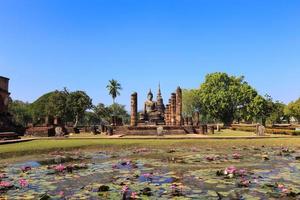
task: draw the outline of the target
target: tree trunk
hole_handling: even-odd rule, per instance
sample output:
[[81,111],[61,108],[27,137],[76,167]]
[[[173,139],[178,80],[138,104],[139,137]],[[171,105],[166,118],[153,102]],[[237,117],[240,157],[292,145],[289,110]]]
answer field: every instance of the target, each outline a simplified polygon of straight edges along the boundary
[[74,128],[78,127],[77,126],[79,121],[79,117],[77,113],[75,117],[75,121]]

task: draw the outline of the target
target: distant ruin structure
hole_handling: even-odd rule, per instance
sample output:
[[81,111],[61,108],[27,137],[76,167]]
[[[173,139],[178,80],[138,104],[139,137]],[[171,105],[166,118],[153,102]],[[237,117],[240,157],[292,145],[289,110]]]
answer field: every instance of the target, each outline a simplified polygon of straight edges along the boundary
[[182,114],[182,91],[180,87],[177,88],[176,93],[172,93],[168,104],[165,107],[162,95],[160,86],[159,84],[156,101],[153,100],[153,94],[150,88],[147,97],[147,99],[144,104],[144,109],[140,114],[138,119],[137,109],[138,101],[137,93],[135,91],[131,96],[131,118],[130,116],[131,121],[130,126],[145,125],[166,125],[179,126],[183,125]]
[[9,79],[5,77],[1,76],[0,77],[0,113],[3,113],[8,111],[9,96],[10,94],[8,90],[9,84]]
[[9,78],[8,78],[1,76],[0,77],[0,139],[3,135],[7,135],[7,137],[15,138],[16,134],[14,133],[23,134],[25,130],[25,128],[21,126],[15,124],[13,120],[13,116],[8,112],[9,98],[10,94],[9,89]]

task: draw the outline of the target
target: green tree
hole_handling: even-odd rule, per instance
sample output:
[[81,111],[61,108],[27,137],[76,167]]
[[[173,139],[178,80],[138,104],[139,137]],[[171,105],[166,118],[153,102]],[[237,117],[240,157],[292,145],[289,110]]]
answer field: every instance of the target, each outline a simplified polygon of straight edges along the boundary
[[267,117],[267,122],[271,124],[279,123],[283,122],[281,121],[286,118],[286,116],[284,112],[285,107],[286,105],[278,101],[274,102],[273,101],[271,112],[268,118]]
[[49,115],[48,111],[46,109],[48,103],[51,96],[54,95],[55,91],[54,92],[50,92],[45,94],[40,97],[35,101],[31,104],[30,103],[30,108],[32,115],[34,124],[39,123],[40,123],[42,119],[43,119],[48,115]]
[[298,123],[300,122],[300,98],[295,101],[293,101],[286,106],[285,110],[285,114],[291,117],[293,117],[297,119]]
[[259,95],[257,95],[253,100],[247,107],[248,114],[248,118],[252,118],[252,120],[254,120],[263,124],[264,126],[266,123],[266,121],[273,111],[273,103],[272,99],[269,95],[265,95],[265,97],[263,97]]
[[70,92],[65,88],[61,91],[57,90],[43,95],[30,105],[35,124],[43,122],[43,119],[48,116],[53,117],[58,117],[64,122],[74,121],[76,127],[79,120],[83,117],[84,113],[87,109],[91,108],[92,104],[92,100],[90,98],[86,93],[82,91],[78,91]]
[[79,121],[84,115],[86,110],[91,108],[92,106],[92,99],[83,91],[74,91],[76,92],[72,92],[68,93],[66,101],[67,101],[66,104],[68,109],[72,114],[72,116],[75,122],[74,127],[77,127]]
[[9,104],[9,112],[12,114],[13,118],[13,119],[16,123],[17,124],[24,126],[24,127],[27,126],[28,123],[32,122],[32,114],[30,109],[30,105],[29,103],[18,100],[11,100]]
[[87,111],[86,111],[81,121],[82,121],[82,124],[91,126],[92,125],[96,125],[101,123],[101,118],[99,118],[95,112]]
[[225,73],[216,72],[218,73],[207,74],[205,81],[200,87],[199,95],[201,104],[207,114],[216,120],[220,120],[226,125],[230,125],[236,116],[237,112],[244,113],[246,112],[246,108],[257,94],[257,92],[245,81],[243,76],[241,77],[230,76]]
[[121,118],[122,118],[124,124],[125,123],[129,123],[130,117],[130,116],[126,110],[125,107],[125,105],[122,105],[120,104],[115,103],[111,105],[108,107],[108,111],[109,109],[113,115],[114,116]]
[[65,88],[63,91],[59,91],[57,90],[52,93],[53,94],[49,96],[48,102],[46,102],[45,111],[45,116],[51,116],[59,118],[63,121],[68,121],[68,119],[72,118],[72,116],[69,108],[67,104],[67,100],[69,95],[69,93]]
[[199,113],[202,109],[201,110],[201,105],[199,93],[199,90],[193,89],[189,90],[187,89],[183,89],[182,92],[182,104],[183,102],[182,109],[182,113],[184,117],[186,117],[193,116],[194,112],[199,111]]
[[111,80],[109,80],[109,84],[105,87],[108,89],[109,93],[109,94],[112,98],[113,99],[113,103],[115,103],[115,101],[116,97],[120,95],[120,92],[118,91],[122,90],[121,84],[117,82],[119,81],[113,79]]
[[112,114],[110,109],[103,104],[104,103],[99,103],[98,105],[93,107],[93,110],[97,117],[103,121],[109,122],[111,118],[111,114]]

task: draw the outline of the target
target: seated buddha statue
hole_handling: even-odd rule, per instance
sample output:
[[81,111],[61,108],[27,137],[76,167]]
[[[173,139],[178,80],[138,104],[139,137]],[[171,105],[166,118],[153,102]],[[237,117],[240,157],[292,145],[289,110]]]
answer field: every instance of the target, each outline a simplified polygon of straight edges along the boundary
[[153,95],[151,91],[152,90],[150,90],[147,96],[147,99],[145,103],[144,104],[144,111],[141,115],[141,118],[139,119],[146,121],[154,122],[158,120],[160,120],[161,116],[157,109],[156,103],[157,102],[153,101]]

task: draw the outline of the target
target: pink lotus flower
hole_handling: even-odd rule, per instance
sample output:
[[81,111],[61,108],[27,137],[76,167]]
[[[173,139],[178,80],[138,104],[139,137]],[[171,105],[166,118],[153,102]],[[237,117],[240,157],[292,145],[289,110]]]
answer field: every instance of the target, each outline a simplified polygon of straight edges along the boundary
[[124,187],[123,185],[122,192],[123,193],[124,193],[128,191],[129,189],[129,188],[126,184]]
[[19,185],[23,188],[28,186],[28,181],[24,179],[20,178],[22,179],[19,179]]
[[169,187],[173,190],[175,190],[177,187],[177,185],[175,184],[173,184]]
[[61,191],[57,194],[60,196],[64,196],[64,191]]
[[148,173],[146,173],[141,176],[144,176],[146,178],[151,178],[152,176],[152,174]]
[[23,172],[26,172],[31,170],[31,167],[29,166],[22,166],[21,169]]
[[63,172],[66,168],[64,165],[60,164],[56,166],[55,165],[54,169],[59,172]]
[[112,167],[113,169],[117,169],[117,164],[113,164]]
[[2,187],[7,188],[12,186],[12,184],[10,182],[6,181],[1,181],[0,183],[0,187]]
[[238,172],[238,174],[242,176],[246,175],[247,171],[244,169],[240,169]]
[[136,192],[132,192],[130,198],[135,199],[137,198],[137,193]]
[[226,168],[224,172],[225,175],[232,174],[234,174],[235,173],[237,169],[233,166],[229,166],[231,167]]
[[207,155],[206,160],[210,161],[214,161],[215,159],[216,158],[212,156],[208,156]]
[[241,159],[241,155],[237,153],[235,153],[232,155],[233,159]]
[[286,187],[282,184],[278,184],[277,187],[280,189],[282,189]]
[[250,181],[243,178],[242,178],[240,182],[240,186],[245,187],[249,187],[250,185]]
[[6,177],[6,174],[0,173],[0,179],[2,179]]

